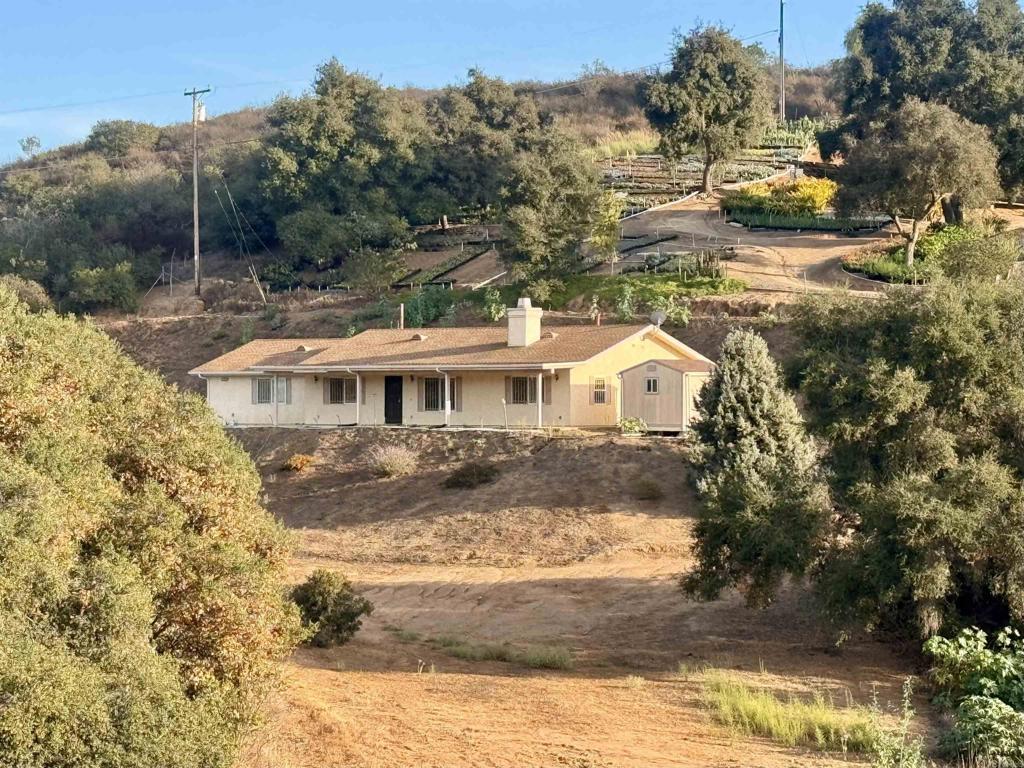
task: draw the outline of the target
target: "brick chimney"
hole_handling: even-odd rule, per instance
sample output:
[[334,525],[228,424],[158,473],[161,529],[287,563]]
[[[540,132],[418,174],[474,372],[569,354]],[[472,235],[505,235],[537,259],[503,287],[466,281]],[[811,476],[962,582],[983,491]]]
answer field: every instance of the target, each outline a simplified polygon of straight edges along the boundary
[[532,307],[530,298],[520,298],[516,307],[507,310],[508,328],[508,347],[525,347],[539,341],[541,333],[541,320],[543,313],[543,309]]

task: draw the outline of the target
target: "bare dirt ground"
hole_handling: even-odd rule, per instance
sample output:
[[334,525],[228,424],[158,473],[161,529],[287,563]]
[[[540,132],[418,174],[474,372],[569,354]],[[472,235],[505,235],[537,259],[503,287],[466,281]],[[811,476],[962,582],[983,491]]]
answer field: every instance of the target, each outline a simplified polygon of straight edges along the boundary
[[789,291],[819,290],[838,287],[867,291],[880,290],[878,284],[846,273],[841,266],[841,257],[852,250],[863,248],[890,238],[888,234],[848,236],[834,233],[753,231],[731,225],[720,218],[717,197],[706,200],[696,199],[640,215],[624,222],[623,231],[626,236],[675,233],[683,245],[728,245],[736,247],[736,257],[725,262],[728,275],[742,279],[752,288],[760,290]]
[[[242,430],[236,433],[256,459],[265,480],[268,506],[296,532],[295,580],[317,567],[342,570],[377,606],[354,641],[338,649],[301,649],[285,667],[286,683],[270,705],[270,721],[247,742],[242,768],[525,766],[627,767],[678,766],[813,766],[849,764],[842,756],[786,749],[763,740],[735,737],[715,724],[701,705],[699,676],[686,671],[702,663],[732,669],[765,687],[793,693],[823,690],[842,700],[895,702],[900,683],[914,669],[890,647],[858,637],[834,655],[801,590],[791,589],[768,611],[748,611],[735,595],[714,603],[690,603],[678,592],[678,575],[690,568],[693,499],[687,480],[686,448],[677,441],[635,440],[598,435],[561,436],[393,430],[305,431]],[[556,647],[569,651],[575,663],[569,670],[538,670],[504,662],[459,660],[429,640],[444,636],[523,648]],[[378,442],[400,442],[420,452],[420,469],[413,477],[376,479],[365,465],[365,449]],[[493,459],[502,470],[496,483],[471,490],[443,490],[440,480],[464,459]],[[655,478],[665,494],[659,501],[638,501],[632,492],[637,477]],[[316,464],[301,473],[283,472],[280,463],[295,452],[313,453]]]

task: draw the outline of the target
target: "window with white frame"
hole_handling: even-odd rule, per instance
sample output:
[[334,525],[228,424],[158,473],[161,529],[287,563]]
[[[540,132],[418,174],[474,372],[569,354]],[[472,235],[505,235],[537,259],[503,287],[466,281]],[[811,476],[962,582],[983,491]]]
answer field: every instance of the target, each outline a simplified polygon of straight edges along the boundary
[[660,380],[656,377],[646,377],[645,382],[645,390],[646,394],[651,394],[655,395],[659,394],[660,388]]
[[595,378],[593,381],[593,401],[595,405],[602,405],[607,404],[607,386],[606,379],[602,378]]
[[276,379],[277,386],[276,401],[280,404],[291,404],[291,377],[279,376]]
[[333,378],[329,380],[329,404],[352,404],[356,402],[356,391],[357,387],[355,378]]
[[255,384],[255,403],[260,404],[271,404],[273,401],[273,385],[274,379],[267,377],[265,378],[257,378]]
[[443,389],[441,378],[424,378],[424,411],[439,411],[443,409],[442,395]]

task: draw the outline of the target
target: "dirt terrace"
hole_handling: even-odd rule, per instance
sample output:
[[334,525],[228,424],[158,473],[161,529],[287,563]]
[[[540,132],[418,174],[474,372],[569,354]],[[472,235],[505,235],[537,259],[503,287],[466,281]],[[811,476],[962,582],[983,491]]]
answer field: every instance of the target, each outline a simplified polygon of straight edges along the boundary
[[[295,580],[317,566],[342,570],[375,603],[376,611],[352,643],[336,649],[301,649],[286,667],[286,684],[270,706],[270,722],[249,740],[243,768],[323,768],[327,766],[567,766],[588,767],[840,765],[849,760],[732,736],[714,723],[700,704],[700,681],[686,670],[703,663],[736,670],[779,691],[826,690],[840,700],[895,702],[900,683],[913,669],[890,648],[866,638],[853,639],[836,656],[801,591],[790,590],[767,612],[748,611],[735,595],[714,603],[690,603],[678,592],[678,575],[689,568],[694,502],[687,478],[686,448],[678,441],[634,440],[605,436],[551,437],[482,432],[378,430],[305,431],[244,430],[236,433],[253,454],[264,476],[268,504],[296,533]],[[549,645],[570,650],[575,663],[570,670],[544,671],[502,662],[462,661],[429,641],[442,635],[523,648]],[[375,479],[365,464],[366,448],[378,442],[402,442],[421,453],[420,470],[410,478]],[[495,460],[503,471],[497,483],[472,490],[444,490],[439,483],[460,461],[481,456]],[[632,491],[636,477],[655,477],[666,495],[659,501],[637,501]],[[312,453],[316,464],[302,473],[282,472],[281,462],[295,452]]]

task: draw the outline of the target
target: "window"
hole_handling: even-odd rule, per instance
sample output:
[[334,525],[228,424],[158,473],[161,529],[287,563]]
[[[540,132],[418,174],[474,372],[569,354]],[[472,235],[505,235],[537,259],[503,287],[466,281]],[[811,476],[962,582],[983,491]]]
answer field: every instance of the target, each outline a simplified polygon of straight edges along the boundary
[[443,409],[442,398],[442,380],[438,378],[424,378],[424,411],[439,411]]
[[536,378],[521,376],[511,377],[510,396],[510,404],[531,404],[536,403]]
[[645,390],[647,394],[659,394],[659,389],[660,383],[658,377],[647,377],[645,380]]
[[607,404],[607,393],[606,380],[603,378],[595,378],[593,385],[593,401],[595,405],[602,405]]
[[259,378],[255,380],[255,395],[254,402],[258,404],[269,404],[273,402],[273,378]]
[[277,389],[276,401],[281,404],[291,404],[291,377],[276,377]]
[[329,404],[351,404],[356,402],[356,391],[357,387],[355,378],[333,378],[329,380]]
[[449,406],[450,410],[462,410],[459,406],[457,396],[458,392],[458,388],[457,384],[459,380],[457,377],[449,377]]

